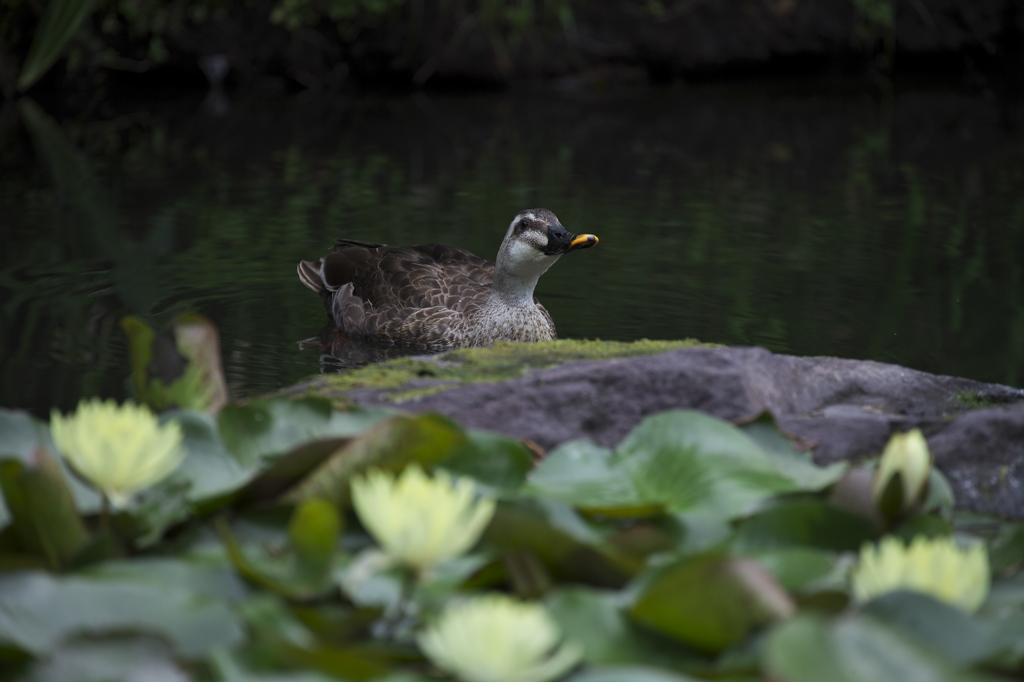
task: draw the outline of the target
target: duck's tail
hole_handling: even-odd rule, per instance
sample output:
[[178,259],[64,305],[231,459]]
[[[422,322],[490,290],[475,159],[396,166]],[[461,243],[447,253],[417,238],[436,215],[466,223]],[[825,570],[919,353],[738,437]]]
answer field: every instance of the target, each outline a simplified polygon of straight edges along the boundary
[[308,261],[304,260],[299,263],[297,267],[297,272],[299,277],[303,284],[313,291],[319,294],[323,294],[326,290],[321,271],[321,261]]

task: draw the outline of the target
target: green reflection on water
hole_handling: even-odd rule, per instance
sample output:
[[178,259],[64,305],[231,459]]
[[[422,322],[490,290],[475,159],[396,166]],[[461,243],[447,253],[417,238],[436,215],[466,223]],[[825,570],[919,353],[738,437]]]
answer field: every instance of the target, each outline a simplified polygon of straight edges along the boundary
[[198,309],[220,325],[229,383],[237,395],[272,389],[319,370],[317,353],[299,351],[295,342],[315,334],[325,320],[318,300],[297,282],[295,262],[322,254],[337,235],[393,243],[445,241],[491,257],[511,217],[524,207],[547,206],[572,230],[597,233],[600,247],[563,258],[541,281],[538,292],[564,336],[618,339],[687,337],[730,344],[759,344],[777,351],[877,359],[931,371],[1020,385],[1024,337],[1021,265],[1024,213],[1020,134],[998,123],[999,106],[952,93],[911,92],[884,102],[862,93],[748,91],[734,88],[567,97],[541,93],[462,98],[365,99],[347,103],[296,100],[239,101],[224,119],[205,115],[191,102],[157,110],[146,102],[108,120],[58,122],[29,103],[3,136],[0,197],[7,246],[0,270],[3,357],[0,361],[0,403],[45,412],[50,405],[70,406],[83,394],[125,395],[125,346],[116,322],[129,311],[159,320],[183,309]]

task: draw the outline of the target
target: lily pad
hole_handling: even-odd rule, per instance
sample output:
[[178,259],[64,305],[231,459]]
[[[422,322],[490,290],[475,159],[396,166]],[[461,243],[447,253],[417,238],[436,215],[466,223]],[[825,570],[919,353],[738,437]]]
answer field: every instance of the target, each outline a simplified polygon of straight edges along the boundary
[[604,666],[583,671],[569,678],[567,682],[621,682],[625,681],[632,682],[697,682],[698,678],[687,676],[650,667],[635,665],[637,666]]
[[739,552],[747,552],[770,548],[802,546],[832,551],[857,551],[862,544],[875,538],[878,534],[878,529],[864,518],[816,498],[784,500],[752,515],[739,522],[732,546]]
[[613,515],[638,515],[657,514],[663,510],[714,519],[726,519],[738,516],[772,495],[802,489],[802,484],[780,471],[773,456],[733,425],[697,412],[669,411],[644,419],[614,452],[590,444],[575,442],[556,449],[531,475],[528,490],[536,495],[567,502],[576,506]]
[[970,665],[980,661],[995,653],[1002,645],[996,634],[996,630],[990,623],[972,618],[961,610],[922,593],[899,591],[883,595],[869,602],[863,610],[866,615],[895,628],[914,639],[929,646],[959,664]]
[[[703,666],[707,660],[695,651],[688,651],[673,640],[647,632],[630,621],[624,614],[625,599],[620,593],[583,587],[567,587],[552,591],[544,601],[548,611],[558,623],[566,639],[580,644],[584,649],[584,660],[590,665],[651,665],[676,670],[684,670]],[[615,678],[625,680],[632,677]]]
[[765,640],[764,663],[768,674],[774,678],[794,682],[877,682],[881,680],[900,680],[906,682],[980,682],[991,678],[959,668],[953,661],[923,644],[912,640],[895,629],[871,618],[860,616],[850,616],[831,622],[816,615],[800,615],[776,627]]
[[695,648],[710,653],[717,653],[745,638],[754,628],[790,615],[795,607],[789,595],[765,569],[753,561],[710,553],[705,555],[683,559],[641,576],[636,597],[629,613],[634,621]]
[[23,572],[0,576],[0,643],[39,656],[51,651],[76,636],[131,631],[157,635],[170,641],[177,653],[185,658],[195,658],[216,647],[229,646],[241,641],[243,634],[240,624],[224,602],[197,594],[189,589],[163,584],[149,584],[82,577],[58,577],[38,572]]
[[350,440],[283,496],[284,501],[295,502],[316,497],[332,501],[339,507],[347,506],[349,499],[349,477],[370,467],[397,470],[412,462],[417,462],[428,468],[446,461],[468,441],[465,432],[450,420],[439,415],[425,414],[417,416],[396,415],[376,425],[361,435]]
[[291,399],[286,397],[266,400],[253,400],[243,405],[231,404],[221,410],[217,419],[218,427],[227,449],[243,464],[253,464],[261,458],[281,454],[305,442],[324,437],[351,437],[359,434],[392,413],[381,410],[358,410],[350,412],[340,412],[333,410],[329,401],[319,398]]
[[162,682],[189,682],[190,678],[180,667],[167,644],[154,637],[136,636],[96,640],[90,639],[66,642],[43,658],[33,663],[18,681],[23,682],[108,682],[115,680],[138,682],[144,680],[158,680]]
[[[77,509],[82,515],[98,511],[101,505],[100,496],[71,473],[69,468],[60,457],[56,457],[57,451],[50,436],[48,425],[25,412],[0,408],[0,460],[11,459],[23,462],[29,462],[39,449],[55,455],[55,461],[64,476],[73,497]],[[0,526],[6,524],[10,518],[5,504],[0,504]]]

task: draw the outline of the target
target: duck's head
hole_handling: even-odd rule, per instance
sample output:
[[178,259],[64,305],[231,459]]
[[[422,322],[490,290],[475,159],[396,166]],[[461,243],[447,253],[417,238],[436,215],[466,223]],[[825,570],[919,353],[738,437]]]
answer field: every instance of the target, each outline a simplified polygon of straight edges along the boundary
[[542,274],[560,256],[568,252],[588,248],[597,244],[599,240],[595,235],[589,234],[576,235],[567,230],[550,210],[539,208],[522,211],[516,215],[509,227],[498,255],[498,263],[513,270],[522,269],[531,271],[539,267]]

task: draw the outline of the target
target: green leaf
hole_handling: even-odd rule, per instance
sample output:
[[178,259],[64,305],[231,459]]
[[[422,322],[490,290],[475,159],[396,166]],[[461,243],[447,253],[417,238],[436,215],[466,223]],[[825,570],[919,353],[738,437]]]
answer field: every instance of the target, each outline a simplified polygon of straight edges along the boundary
[[341,521],[337,511],[332,504],[324,500],[315,498],[303,502],[296,508],[288,527],[288,533],[296,558],[296,578],[301,582],[312,585],[319,585],[325,582],[331,570],[341,530]]
[[946,518],[951,516],[955,502],[955,497],[951,485],[942,472],[934,467],[930,470],[927,488],[927,495],[921,507],[922,512],[936,513]]
[[250,464],[240,463],[228,453],[218,434],[213,418],[201,412],[183,411],[174,413],[174,417],[181,426],[183,434],[183,446],[188,454],[170,479],[174,481],[179,480],[187,481],[190,486],[187,497],[190,502],[201,505],[237,491],[251,478],[256,468]]
[[790,614],[795,606],[789,596],[768,572],[755,562],[712,554],[684,559],[641,576],[635,601],[629,612],[634,621],[707,653],[717,653],[743,639],[756,627]]
[[239,504],[257,504],[270,502],[278,498],[326,461],[330,456],[348,444],[351,438],[323,438],[305,443],[270,461],[241,491],[238,500]]
[[863,543],[875,539],[878,530],[870,523],[862,518],[819,499],[797,499],[782,501],[739,522],[732,546],[736,552],[747,553],[769,548],[803,546],[832,551],[857,551]]
[[848,463],[838,462],[822,467],[815,465],[812,460],[809,451],[800,451],[795,448],[792,440],[783,433],[770,413],[764,413],[757,419],[739,426],[740,430],[759,444],[766,454],[770,456],[779,472],[799,485],[803,489],[816,490],[832,485],[840,479],[848,469]]
[[998,534],[989,547],[989,558],[991,569],[994,575],[1009,574],[1015,573],[1024,569],[1024,523],[1001,523]]
[[669,411],[646,418],[626,438],[615,453],[619,470],[631,478],[642,498],[648,501],[662,501],[674,511],[729,518],[772,495],[797,489],[793,482],[778,472],[772,460],[756,442],[729,423],[698,412],[686,411]]
[[484,490],[493,496],[511,495],[521,488],[533,466],[532,455],[528,448],[519,441],[497,433],[470,429],[467,433],[467,441],[452,453],[450,457],[444,461],[443,468],[454,474],[474,478]]
[[46,10],[42,19],[34,34],[33,41],[17,82],[18,91],[24,91],[37,81],[53,64],[59,57],[84,20],[88,17],[94,7],[94,0],[53,0],[46,5]]
[[877,621],[888,625],[941,653],[957,664],[970,665],[983,660],[997,651],[1002,646],[991,623],[973,619],[960,609],[920,593],[904,591],[886,593],[864,606],[863,612]]
[[340,679],[357,681],[377,678],[389,672],[390,664],[379,652],[357,646],[338,646],[318,641],[314,635],[279,599],[264,595],[259,595],[242,606],[247,623],[260,644],[260,654],[265,655],[269,654],[286,663],[306,670],[313,669],[333,675]]
[[704,657],[679,646],[676,642],[642,630],[623,615],[623,597],[618,593],[579,587],[564,587],[551,592],[545,600],[545,606],[559,625],[566,639],[580,644],[584,649],[584,660],[589,664],[636,664],[653,665],[676,670],[684,670],[704,665]]
[[337,682],[338,678],[308,671],[261,673],[247,669],[237,662],[232,652],[217,651],[210,658],[210,665],[216,674],[214,678],[217,682]]
[[[49,433],[48,425],[36,419],[25,412],[0,408],[0,461],[13,460],[28,464],[35,458],[38,450],[43,450],[49,453],[57,452]],[[58,466],[73,497],[75,506],[80,513],[85,514],[98,511],[101,505],[101,500],[99,495],[72,475],[62,458],[55,458],[54,463]],[[0,504],[0,526],[6,523],[10,518],[4,505]]]
[[447,418],[437,415],[426,414],[417,416],[395,415],[380,423],[362,435],[352,439],[283,496],[284,501],[295,502],[315,497],[326,499],[341,507],[347,506],[350,492],[348,481],[351,476],[372,467],[398,471],[410,462],[418,462],[428,469],[445,462],[466,443],[466,436],[463,430]]
[[783,588],[791,592],[799,591],[831,575],[836,563],[835,557],[830,553],[815,549],[803,547],[788,547],[764,550],[749,556],[769,572]]
[[[536,496],[560,500],[591,511],[613,516],[644,516],[658,514],[664,509],[710,519],[729,519],[773,495],[798,489],[800,485],[780,472],[774,456],[768,454],[754,441],[731,424],[696,412],[670,411],[647,418],[634,429],[614,452],[583,442],[572,442],[557,449],[532,473],[527,490]],[[815,485],[822,483],[819,477],[814,480]]]
[[766,639],[764,651],[764,667],[770,677],[791,682],[877,682],[881,680],[900,680],[906,682],[980,682],[989,678],[958,669],[949,659],[904,636],[894,629],[867,617],[847,617],[834,622],[813,615],[801,615],[775,627]]
[[18,678],[19,682],[61,682],[71,680],[78,682],[110,682],[114,680],[160,680],[168,682],[183,682],[180,664],[174,660],[173,653],[167,644],[153,637],[143,636],[102,639],[91,638],[79,641],[66,642],[40,659],[34,662],[22,676]]
[[317,438],[356,436],[391,414],[382,410],[360,410],[349,412],[335,412],[328,401],[321,398],[290,399],[286,397],[267,400],[252,400],[244,405],[232,404],[221,410],[217,418],[219,432],[227,448],[244,464],[252,464],[264,457],[278,455]]
[[222,552],[179,555],[174,558],[150,557],[135,557],[129,560],[109,561],[89,568],[81,572],[81,577],[111,583],[126,583],[182,591],[198,598],[236,602],[245,597],[247,588]]
[[[876,498],[876,510],[879,515],[887,524],[892,525],[899,521],[905,513],[903,474],[897,470],[892,474],[881,492]],[[912,503],[906,502],[907,507]]]
[[632,481],[615,469],[613,462],[614,452],[585,440],[577,440],[562,444],[548,455],[529,477],[529,484],[526,491],[540,497],[565,502],[582,508],[602,510],[648,506],[641,499]]
[[167,639],[181,657],[196,657],[217,646],[232,646],[242,639],[242,628],[225,604],[218,599],[200,596],[190,590],[169,585],[120,582],[82,577],[57,577],[35,571],[0,576],[0,643],[40,656],[54,650],[75,636],[131,631],[154,634]]
[[13,527],[23,547],[46,560],[51,569],[65,565],[87,542],[88,534],[78,513],[62,472],[51,456],[44,450],[38,449],[32,459],[27,462],[12,460],[0,460],[0,487],[12,518]]
[[495,513],[483,536],[484,542],[506,554],[528,553],[537,558],[556,579],[613,587],[623,586],[629,576],[642,569],[643,563],[615,553],[608,547],[602,546],[599,536],[593,535],[572,509],[558,503],[500,502]]
[[351,602],[361,607],[374,607],[390,612],[397,612],[405,596],[405,587],[410,576],[404,566],[398,565],[377,548],[367,548],[360,552],[337,573],[338,582]]
[[585,670],[570,677],[567,682],[697,682],[698,678],[687,676],[650,667],[636,665],[634,666],[605,666]]
[[341,520],[334,506],[325,500],[313,498],[298,505],[292,513],[287,526],[288,548],[283,547],[284,541],[276,542],[265,537],[241,542],[223,518],[218,519],[215,525],[232,564],[240,574],[255,584],[282,595],[297,598],[306,598],[320,594],[329,588],[335,556],[341,531]]

